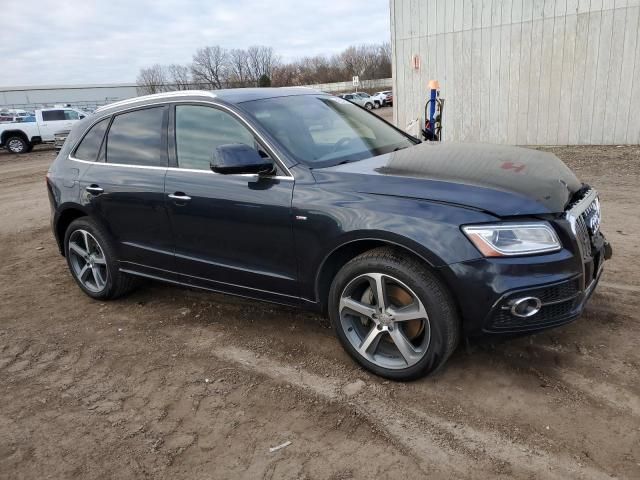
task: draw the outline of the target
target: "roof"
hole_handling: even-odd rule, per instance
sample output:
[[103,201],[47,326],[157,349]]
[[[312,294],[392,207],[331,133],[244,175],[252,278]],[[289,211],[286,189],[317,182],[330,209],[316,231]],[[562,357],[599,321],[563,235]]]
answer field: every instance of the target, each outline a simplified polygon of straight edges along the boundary
[[224,89],[213,91],[219,98],[230,103],[240,103],[248,101],[277,97],[292,96],[314,94],[324,94],[321,91],[306,87],[286,87],[270,88],[246,88]]
[[285,87],[281,88],[243,88],[212,90],[189,90],[166,92],[136,97],[112,103],[98,108],[95,112],[100,112],[110,109],[128,105],[143,104],[154,100],[173,99],[177,98],[190,99],[196,99],[204,97],[210,99],[216,98],[232,104],[242,103],[248,101],[287,96],[315,94],[322,94],[323,92],[314,89],[303,87]]

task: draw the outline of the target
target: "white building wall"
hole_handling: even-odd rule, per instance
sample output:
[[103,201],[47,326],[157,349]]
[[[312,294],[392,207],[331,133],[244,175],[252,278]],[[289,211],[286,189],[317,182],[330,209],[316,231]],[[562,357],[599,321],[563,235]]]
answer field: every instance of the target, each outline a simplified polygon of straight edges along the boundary
[[[443,139],[449,141],[481,141],[509,144],[639,144],[640,138],[640,0],[390,0],[394,88],[394,117],[398,126],[403,128],[418,117],[423,121],[429,79],[438,79],[441,86],[441,96],[445,99]],[[418,70],[412,68],[412,55],[419,55],[422,64]]]

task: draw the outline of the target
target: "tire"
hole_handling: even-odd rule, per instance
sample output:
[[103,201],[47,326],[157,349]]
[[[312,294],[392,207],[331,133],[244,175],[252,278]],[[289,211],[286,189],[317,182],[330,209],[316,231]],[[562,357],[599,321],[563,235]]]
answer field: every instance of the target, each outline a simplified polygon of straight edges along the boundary
[[137,283],[136,279],[119,271],[117,257],[111,240],[105,231],[95,222],[87,217],[81,217],[70,224],[65,233],[64,242],[65,255],[69,269],[74,279],[83,292],[94,299],[105,300],[115,299],[128,293],[134,289]]
[[381,107],[381,105],[379,101],[375,101],[374,104],[374,108],[377,109]]
[[12,136],[7,139],[5,143],[6,147],[9,152],[16,154],[22,154],[27,153],[31,150],[31,146],[29,142],[23,137],[19,136]]
[[372,110],[373,108],[373,104],[369,102],[368,101],[365,105],[365,108],[368,110]]
[[[404,381],[413,380],[434,372],[444,365],[457,346],[460,334],[460,321],[451,295],[445,285],[427,268],[415,260],[392,248],[383,247],[366,252],[356,257],[343,266],[334,279],[329,293],[328,306],[331,322],[342,345],[354,360],[366,369],[385,378]],[[377,294],[372,293],[378,284],[383,284],[386,309],[382,313],[378,306]]]

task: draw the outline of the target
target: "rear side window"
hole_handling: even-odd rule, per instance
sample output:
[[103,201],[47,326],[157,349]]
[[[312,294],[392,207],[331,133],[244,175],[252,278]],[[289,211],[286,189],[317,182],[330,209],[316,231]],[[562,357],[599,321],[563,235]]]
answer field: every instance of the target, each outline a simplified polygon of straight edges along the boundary
[[57,121],[66,120],[65,114],[64,110],[48,110],[42,112],[43,121]]
[[77,148],[74,155],[75,158],[88,161],[97,161],[102,142],[109,120],[108,118],[99,122],[92,127],[84,137]]
[[167,166],[163,137],[163,127],[166,107],[156,107],[126,113],[115,116],[107,136],[107,142],[106,159],[108,163],[114,163],[147,166]]

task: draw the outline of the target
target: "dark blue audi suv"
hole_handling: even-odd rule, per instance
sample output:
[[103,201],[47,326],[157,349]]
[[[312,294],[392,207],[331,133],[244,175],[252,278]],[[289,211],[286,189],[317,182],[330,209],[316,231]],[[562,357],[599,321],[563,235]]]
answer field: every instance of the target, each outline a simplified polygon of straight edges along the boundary
[[600,207],[597,191],[584,184],[554,155],[534,150],[482,144],[422,143],[364,109],[341,98],[303,88],[171,92],[131,99],[104,106],[74,126],[47,175],[54,235],[76,283],[88,295],[98,300],[114,299],[134,289],[140,277],[311,309],[329,315],[341,344],[358,363],[377,374],[397,380],[414,379],[442,367],[461,339],[489,336],[512,336],[562,325],[579,317],[612,251],[600,230]]

